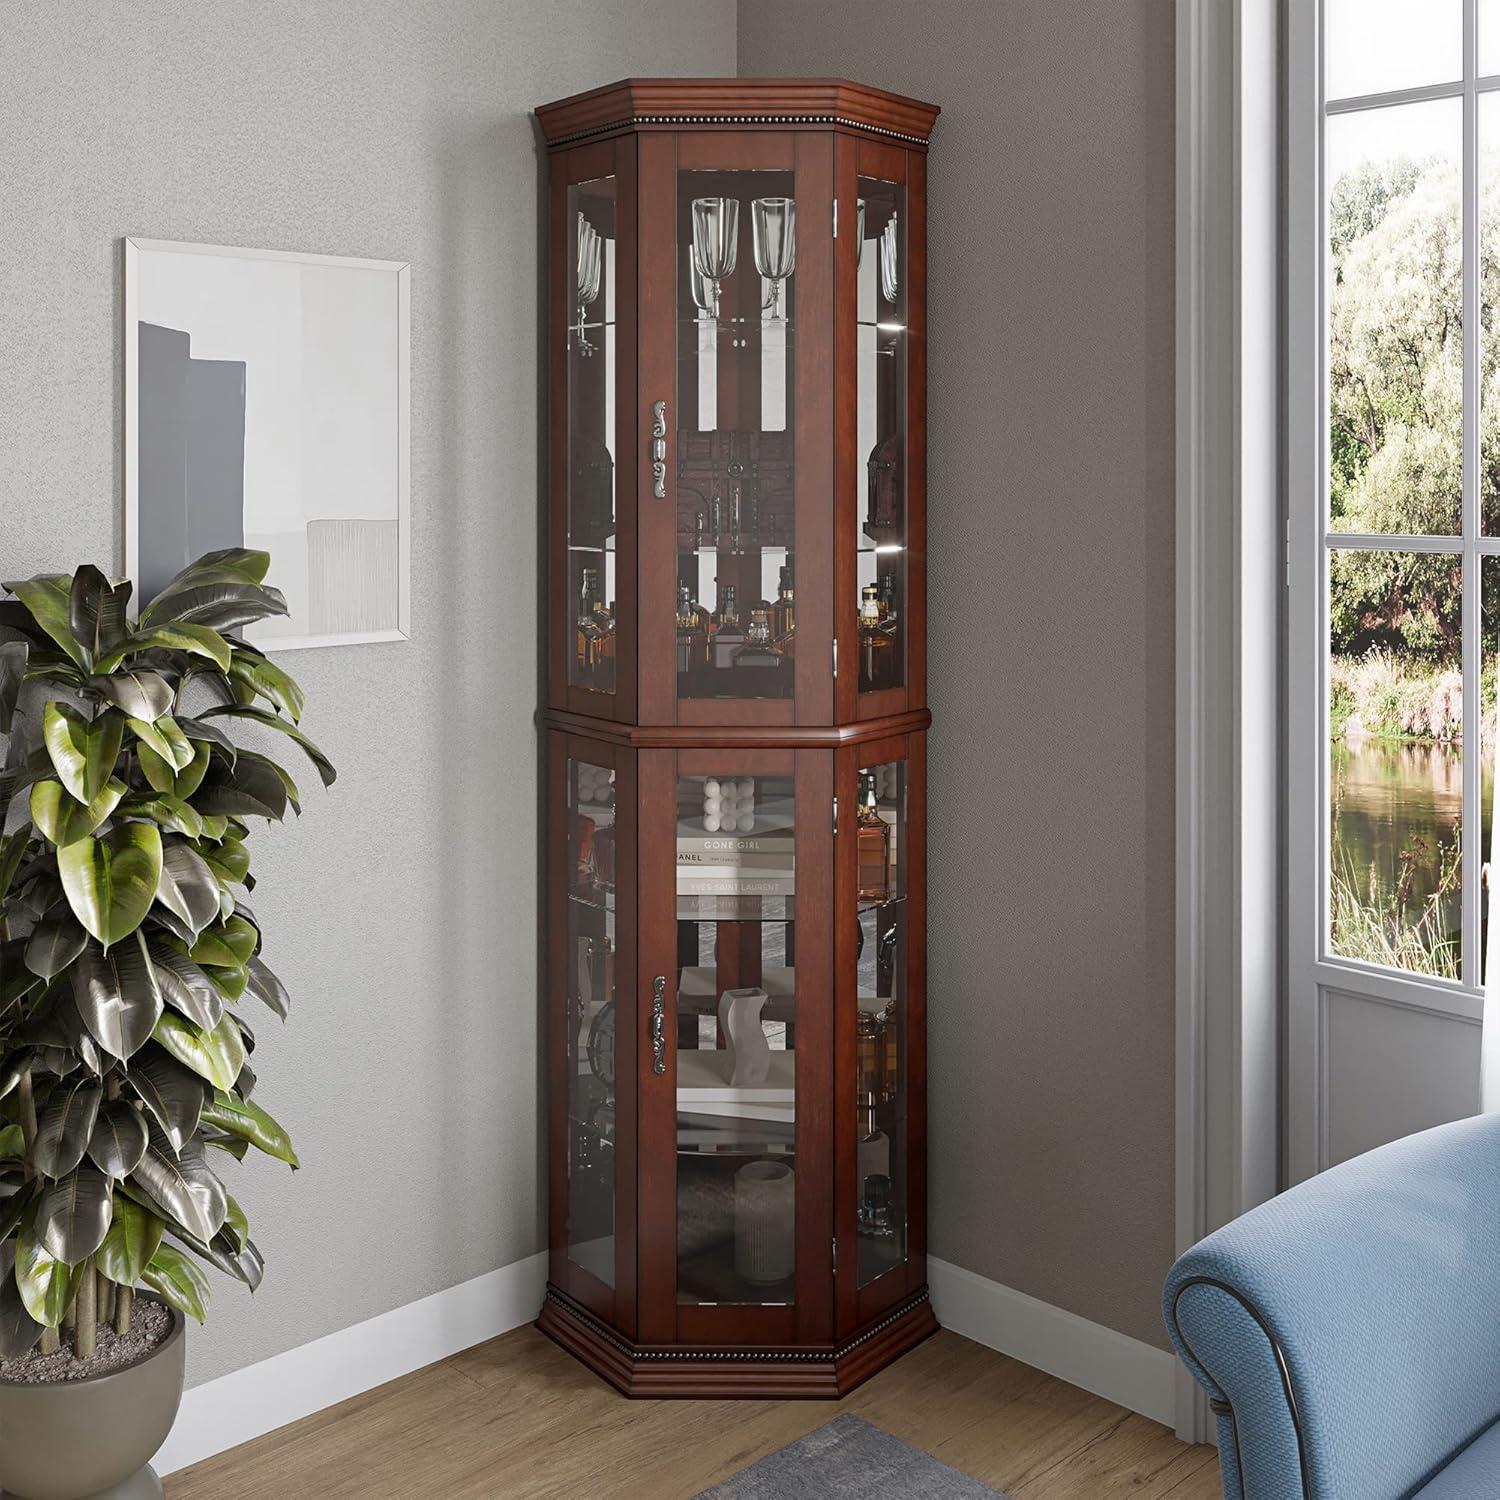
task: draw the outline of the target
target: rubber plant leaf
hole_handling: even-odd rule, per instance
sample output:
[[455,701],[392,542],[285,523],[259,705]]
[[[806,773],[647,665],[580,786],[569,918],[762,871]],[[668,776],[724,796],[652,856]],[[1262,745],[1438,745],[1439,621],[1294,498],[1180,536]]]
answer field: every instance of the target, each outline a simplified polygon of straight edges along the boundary
[[209,1123],[226,1132],[245,1139],[262,1152],[286,1163],[296,1169],[300,1164],[288,1133],[272,1116],[258,1105],[223,1090],[216,1090],[214,1097],[205,1107],[203,1117]]
[[31,1212],[20,1227],[16,1244],[15,1281],[27,1311],[35,1321],[47,1327],[59,1327],[72,1302],[83,1267],[68,1265],[45,1248],[35,1233]]
[[120,1098],[103,1103],[88,1145],[88,1156],[98,1169],[112,1179],[122,1179],[135,1170],[148,1144],[148,1129],[140,1111],[126,1099]]
[[117,711],[110,709],[91,720],[67,703],[48,702],[43,710],[43,741],[59,779],[75,799],[86,805],[92,802],[110,779],[121,750],[125,720]]
[[211,1294],[207,1278],[199,1267],[183,1253],[162,1243],[142,1273],[142,1280],[165,1301],[202,1324],[206,1317]]
[[43,1247],[60,1261],[75,1264],[94,1254],[105,1239],[112,1215],[112,1194],[109,1178],[90,1163],[84,1163],[67,1176],[46,1186],[37,1199],[34,1224],[35,1232]]
[[217,1026],[223,1013],[224,998],[204,970],[185,955],[168,946],[165,940],[157,939],[149,945],[161,993],[166,1004],[200,1027],[210,1030]]
[[305,704],[305,697],[300,686],[291,675],[253,648],[236,645],[229,671],[232,678],[266,699],[296,722],[300,720]]
[[264,1259],[254,1242],[247,1239],[238,1241],[222,1230],[208,1245],[175,1229],[171,1233],[196,1255],[225,1273],[243,1282],[252,1293],[258,1289],[264,1274]]
[[130,656],[142,651],[163,649],[187,653],[210,661],[222,671],[227,672],[231,659],[231,646],[218,631],[205,623],[176,622],[141,629],[127,638],[97,664],[101,672],[110,673]]
[[205,723],[198,718],[187,716],[178,716],[177,723],[189,739],[207,744],[221,751],[231,767],[237,758],[238,748],[230,737],[217,726]]
[[73,575],[69,599],[69,622],[72,635],[83,644],[91,659],[95,659],[118,644],[127,634],[127,609],[133,585],[128,581],[111,581],[94,565],[83,565]]
[[26,675],[30,646],[24,641],[7,641],[0,645],[0,735],[9,735],[22,684]]
[[219,1089],[231,1089],[245,1060],[245,1043],[232,1015],[225,1013],[216,1027],[209,1029],[200,1027],[172,1011],[166,1011],[159,1017],[152,1038],[171,1055]]
[[219,844],[201,843],[197,846],[200,854],[221,881],[227,884],[243,884],[250,868],[250,856],[243,842],[233,837],[225,837]]
[[235,969],[244,968],[255,954],[259,943],[259,934],[253,924],[237,914],[204,930],[189,954],[199,964]]
[[[157,797],[129,797],[119,808],[124,816],[148,819],[160,825],[165,831],[177,833],[189,838],[200,838],[205,831],[202,819],[190,804],[173,795],[165,795]],[[140,757],[143,764],[147,753],[142,746]]]
[[282,982],[259,957],[252,957],[247,966],[248,982],[247,991],[267,1006],[283,1021],[288,1017],[290,1006],[290,996]]
[[[171,766],[174,777],[190,763],[194,752],[187,738],[170,715],[163,715],[154,722],[136,718],[126,719],[126,724],[142,745]],[[157,786],[156,790],[173,790],[172,786],[165,789]]]
[[174,841],[164,845],[156,900],[178,916],[196,935],[219,917],[219,885],[214,873],[200,855],[186,843]]
[[162,1013],[163,1001],[154,968],[143,937],[138,933],[134,942],[122,944],[106,952],[90,943],[74,965],[72,980],[74,1005],[88,1030],[104,1051],[121,1060],[130,1059],[148,1041]]
[[143,1205],[121,1193],[115,1193],[112,1223],[97,1253],[95,1264],[106,1278],[120,1286],[135,1287],[161,1243],[165,1222]]
[[77,842],[95,832],[116,809],[127,791],[125,783],[112,776],[88,804],[76,800],[58,780],[50,777],[33,784],[29,803],[32,821],[44,835],[59,847]]
[[37,1132],[32,1151],[32,1161],[37,1170],[54,1179],[63,1177],[72,1172],[83,1159],[93,1132],[103,1094],[102,1084],[92,1078],[64,1078],[56,1084],[39,1114]]
[[84,647],[74,636],[70,622],[70,601],[72,581],[68,575],[40,575],[31,579],[3,583],[3,587],[16,596],[33,620],[76,666],[87,671],[90,665]]
[[84,927],[107,948],[136,931],[156,896],[161,876],[163,851],[160,827],[149,821],[129,821],[114,827],[100,838],[85,838],[59,848],[57,856],[58,869],[69,904]]
[[31,1317],[23,1299],[14,1274],[15,1260],[15,1246],[13,1242],[0,1242],[0,1360],[19,1359],[33,1348],[42,1334],[44,1325]]
[[153,1044],[145,1048],[133,1058],[126,1075],[126,1081],[140,1099],[173,1150],[181,1150],[197,1131],[208,1091],[199,1076],[178,1062],[161,1048]]
[[139,669],[132,669],[109,674],[95,674],[87,678],[87,686],[110,702],[128,717],[152,722],[168,712],[173,703],[174,691],[167,679],[157,672]]
[[153,1132],[145,1153],[131,1176],[151,1198],[186,1230],[205,1242],[210,1241],[223,1224],[227,1211],[226,1193],[223,1185],[206,1164],[201,1147],[193,1140],[174,1152],[165,1138]]
[[27,940],[24,962],[28,970],[49,983],[64,972],[82,952],[87,942],[87,934],[69,911],[55,910],[40,921]]
[[208,581],[176,589],[170,587],[156,598],[141,614],[140,625],[144,631],[168,624],[196,624],[220,631],[236,628],[268,617],[288,615],[288,610],[283,594],[273,587],[232,581]]
[[233,767],[212,767],[193,803],[201,815],[220,814],[238,818],[253,816],[279,820],[285,816],[288,799],[285,784],[267,761],[241,754]]
[[316,768],[325,787],[331,786],[336,778],[336,770],[331,761],[306,734],[278,714],[257,706],[239,705],[225,705],[206,709],[199,718],[228,717],[249,720],[279,731],[294,740],[305,752]]

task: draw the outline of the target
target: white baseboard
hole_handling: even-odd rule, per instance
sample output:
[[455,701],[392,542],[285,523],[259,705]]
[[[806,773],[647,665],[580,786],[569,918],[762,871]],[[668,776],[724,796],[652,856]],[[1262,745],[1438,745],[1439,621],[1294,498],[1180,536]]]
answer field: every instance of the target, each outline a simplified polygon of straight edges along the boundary
[[544,1296],[548,1256],[540,1253],[186,1391],[173,1431],[152,1463],[160,1475],[171,1473],[496,1336],[535,1318]]
[[1176,1423],[1176,1360],[1172,1354],[946,1262],[928,1256],[928,1277],[934,1309],[941,1326],[1170,1427]]

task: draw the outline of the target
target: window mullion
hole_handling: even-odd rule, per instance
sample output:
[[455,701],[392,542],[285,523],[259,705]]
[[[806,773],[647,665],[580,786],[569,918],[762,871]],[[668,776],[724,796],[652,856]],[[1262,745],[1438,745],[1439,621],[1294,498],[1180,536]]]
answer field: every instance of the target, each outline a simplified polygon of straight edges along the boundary
[[1462,586],[1462,665],[1464,710],[1462,724],[1462,975],[1466,984],[1478,986],[1481,972],[1480,803],[1481,790],[1480,723],[1481,562],[1477,542],[1480,535],[1479,454],[1479,142],[1477,75],[1477,0],[1463,0],[1464,77],[1462,171],[1463,426],[1462,445],[1462,510],[1465,541]]

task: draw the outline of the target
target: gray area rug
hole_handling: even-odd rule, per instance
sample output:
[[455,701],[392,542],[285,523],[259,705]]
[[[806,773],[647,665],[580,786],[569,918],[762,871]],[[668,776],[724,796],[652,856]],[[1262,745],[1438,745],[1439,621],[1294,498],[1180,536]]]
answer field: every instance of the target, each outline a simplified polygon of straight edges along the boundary
[[851,1414],[844,1414],[697,1496],[696,1500],[835,1500],[845,1497],[873,1500],[899,1496],[901,1500],[996,1500],[1000,1493]]

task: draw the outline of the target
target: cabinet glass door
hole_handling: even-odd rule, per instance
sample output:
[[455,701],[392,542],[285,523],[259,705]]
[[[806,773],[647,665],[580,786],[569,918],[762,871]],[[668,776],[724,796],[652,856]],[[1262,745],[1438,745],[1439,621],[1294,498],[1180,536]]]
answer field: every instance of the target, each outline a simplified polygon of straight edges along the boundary
[[861,695],[901,688],[906,684],[907,544],[907,499],[908,281],[906,185],[861,175],[857,179],[856,221],[856,479],[858,623],[858,684]]

